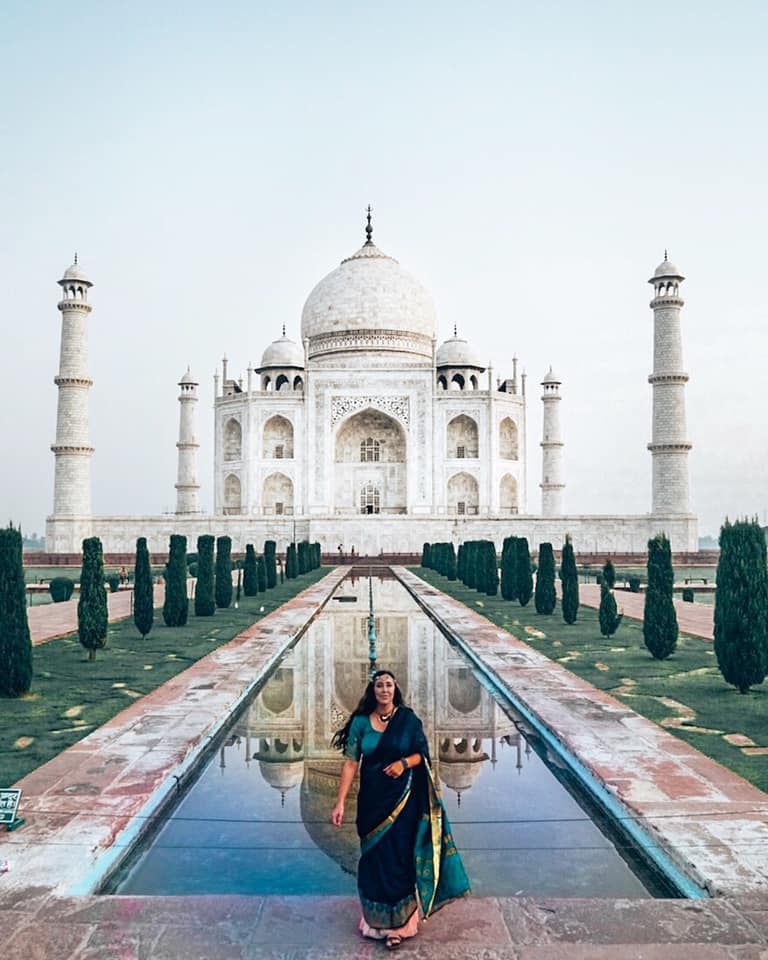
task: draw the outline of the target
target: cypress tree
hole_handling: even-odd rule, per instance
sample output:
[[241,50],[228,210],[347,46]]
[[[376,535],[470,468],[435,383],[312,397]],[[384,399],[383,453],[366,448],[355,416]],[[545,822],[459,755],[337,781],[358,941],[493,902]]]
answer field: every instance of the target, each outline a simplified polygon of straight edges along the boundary
[[615,634],[623,618],[623,614],[618,614],[617,607],[613,591],[609,588],[606,580],[604,579],[601,585],[601,597],[599,609],[599,623],[602,637],[609,638]]
[[184,535],[171,535],[169,546],[169,560],[166,568],[165,585],[165,600],[163,608],[163,618],[166,625],[173,627],[186,625],[188,615],[186,547],[187,541]]
[[457,559],[454,545],[452,542],[447,545],[446,558],[447,556],[446,567],[446,575],[449,581],[456,581],[457,577]]
[[243,591],[245,596],[254,596],[258,594],[257,560],[253,544],[247,544],[243,572]]
[[33,673],[32,649],[26,605],[26,591],[22,554],[23,540],[20,530],[10,527],[0,530],[0,695],[11,697],[17,697],[28,692],[31,685]]
[[487,541],[483,540],[478,540],[475,555],[475,566],[476,570],[475,579],[475,588],[478,593],[485,593],[487,588],[489,567],[486,547]]
[[295,579],[297,575],[297,557],[296,544],[292,542],[288,546],[286,551],[285,570],[285,575],[286,579]]
[[501,591],[503,599],[513,601],[518,598],[516,571],[516,557],[517,553],[516,548],[518,537],[511,536],[504,539],[502,553],[501,568],[502,566],[501,583]]
[[576,622],[579,604],[579,598],[578,577],[573,548],[570,536],[568,534],[562,551],[560,575],[562,586],[562,592],[561,607],[564,621],[569,624]]
[[214,537],[210,535],[202,535],[197,538],[198,573],[195,585],[194,602],[194,611],[196,616],[210,616],[214,615],[216,607],[214,583]]
[[269,540],[265,542],[263,555],[266,571],[266,585],[268,589],[272,589],[277,585],[276,545],[275,541]]
[[265,592],[267,588],[266,568],[265,561],[263,556],[257,556],[257,571],[258,589],[259,593]]
[[81,645],[89,651],[89,661],[95,660],[97,650],[106,646],[108,623],[108,608],[104,577],[102,546],[98,536],[83,540],[83,554],[78,605],[78,635]]
[[521,537],[517,539],[516,547],[515,580],[517,597],[521,606],[525,607],[533,595],[533,582],[529,547],[527,538]]
[[217,608],[224,609],[230,607],[232,602],[233,592],[232,573],[231,540],[230,536],[219,536],[216,541],[215,582],[215,603]]
[[466,578],[464,581],[465,585],[470,589],[476,588],[477,582],[477,564],[476,560],[478,541],[471,540],[467,542],[465,546],[466,550]]
[[322,550],[320,542],[315,542],[315,568],[318,569],[322,566]]
[[616,574],[614,566],[609,557],[602,568],[603,582],[608,586],[609,590],[613,590],[615,586]]
[[498,560],[494,541],[484,541],[485,561],[484,566],[485,580],[484,587],[486,595],[495,597],[498,593],[499,580],[498,573]]
[[154,592],[150,557],[145,536],[137,539],[134,578],[134,593],[133,612],[135,625],[143,640],[150,633],[154,619]]
[[731,524],[727,521],[720,530],[720,553],[717,570],[714,621],[714,648],[719,668],[725,680],[744,694],[753,686],[762,683],[768,673],[768,575],[766,571],[766,536],[756,520],[750,521],[742,520]]
[[301,541],[298,545],[298,574],[302,575],[306,573],[311,569],[309,555],[309,551],[310,545],[308,541]]
[[664,534],[658,534],[648,542],[647,583],[644,607],[643,632],[645,645],[655,659],[664,660],[675,651],[678,637],[678,625],[673,600],[674,577],[671,558],[670,542]]
[[555,574],[555,561],[552,543],[546,542],[539,545],[539,554],[534,599],[536,611],[540,614],[548,615],[553,613],[556,605]]
[[465,578],[465,555],[464,544],[460,543],[458,548],[456,566],[456,571],[457,579],[463,583]]
[[430,567],[430,560],[431,544],[428,542],[424,542],[422,550],[421,565],[422,568],[427,569]]

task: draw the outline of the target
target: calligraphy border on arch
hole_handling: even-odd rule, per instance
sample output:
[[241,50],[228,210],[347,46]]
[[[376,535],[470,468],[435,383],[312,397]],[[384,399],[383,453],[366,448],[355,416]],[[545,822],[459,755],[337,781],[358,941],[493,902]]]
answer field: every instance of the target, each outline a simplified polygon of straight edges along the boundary
[[394,417],[406,425],[410,424],[410,405],[408,396],[333,396],[331,400],[331,422],[333,426],[349,414],[362,409],[372,407]]

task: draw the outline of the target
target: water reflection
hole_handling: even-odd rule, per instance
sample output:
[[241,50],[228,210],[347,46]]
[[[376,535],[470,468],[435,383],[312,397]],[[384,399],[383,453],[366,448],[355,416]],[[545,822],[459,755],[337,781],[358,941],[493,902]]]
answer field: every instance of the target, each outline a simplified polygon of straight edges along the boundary
[[[354,825],[356,788],[349,793],[345,826],[339,831],[329,821],[338,788],[342,759],[330,746],[331,737],[355,707],[369,678],[368,582],[347,580],[227,735],[215,759],[201,775],[152,844],[112,889],[118,892],[152,894],[193,893],[354,893],[359,844]],[[449,644],[396,580],[373,580],[378,665],[394,672],[406,701],[422,719],[456,839],[476,895],[648,896],[647,891],[607,840],[519,733],[515,723],[485,691],[460,653]]]

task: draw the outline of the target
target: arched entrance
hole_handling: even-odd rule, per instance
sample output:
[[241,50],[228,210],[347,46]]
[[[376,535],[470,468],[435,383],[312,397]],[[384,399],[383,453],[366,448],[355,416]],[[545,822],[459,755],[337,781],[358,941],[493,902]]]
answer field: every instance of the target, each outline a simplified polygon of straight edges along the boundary
[[396,420],[380,411],[368,408],[351,416],[339,427],[335,440],[333,497],[334,509],[337,514],[404,514],[407,510],[407,487],[406,438],[404,430]]

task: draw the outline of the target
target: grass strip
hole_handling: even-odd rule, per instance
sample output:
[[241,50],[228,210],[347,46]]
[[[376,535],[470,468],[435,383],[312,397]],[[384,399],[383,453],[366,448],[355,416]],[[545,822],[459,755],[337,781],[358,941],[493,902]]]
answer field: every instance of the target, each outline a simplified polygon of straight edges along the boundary
[[[600,689],[610,693],[635,712],[651,720],[768,793],[768,753],[750,752],[768,749],[768,690],[764,684],[743,695],[724,681],[718,669],[711,641],[680,634],[676,652],[664,661],[653,660],[643,642],[642,622],[625,618],[618,631],[609,641],[600,636],[597,609],[580,606],[576,624],[568,625],[563,622],[559,604],[552,615],[538,615],[532,603],[524,608],[517,603],[480,594],[457,581],[450,581],[431,570],[410,568],[418,577],[482,615],[534,649]],[[621,608],[621,593],[616,594],[617,603]]]
[[192,601],[188,623],[183,627],[169,628],[164,625],[160,609],[155,611],[155,622],[150,634],[142,641],[131,618],[109,624],[107,645],[94,662],[88,662],[88,653],[80,644],[76,633],[34,647],[34,674],[32,690],[18,699],[0,698],[0,786],[7,787],[108,721],[133,701],[149,693],[243,631],[328,573],[329,567],[316,569],[254,597],[242,597],[238,608],[217,609],[213,617],[194,617]]

